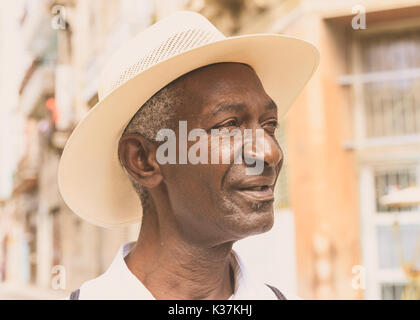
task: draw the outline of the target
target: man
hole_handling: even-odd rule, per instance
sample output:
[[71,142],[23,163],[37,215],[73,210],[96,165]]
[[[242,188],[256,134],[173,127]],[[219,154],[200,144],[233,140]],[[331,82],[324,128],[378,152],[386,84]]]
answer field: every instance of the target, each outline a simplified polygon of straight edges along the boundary
[[[318,64],[318,54],[313,46],[301,40],[277,35],[257,35],[226,38],[201,15],[190,12],[178,12],[149,28],[119,51],[113,58],[101,77],[100,101],[74,131],[64,150],[59,169],[59,185],[63,197],[72,210],[87,220],[100,226],[114,227],[142,221],[138,242],[124,244],[109,268],[101,277],[86,282],[72,294],[71,299],[285,299],[290,298],[279,290],[258,280],[258,275],[248,274],[241,260],[231,247],[235,242],[248,236],[268,231],[273,225],[274,186],[283,162],[283,155],[274,134],[278,121],[307,82]],[[168,154],[175,150],[175,162]],[[249,171],[250,167],[261,170]]]

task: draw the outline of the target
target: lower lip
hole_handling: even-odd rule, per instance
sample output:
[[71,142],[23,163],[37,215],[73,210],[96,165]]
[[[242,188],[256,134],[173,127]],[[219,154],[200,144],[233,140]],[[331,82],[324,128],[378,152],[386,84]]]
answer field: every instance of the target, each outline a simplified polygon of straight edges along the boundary
[[272,189],[271,188],[267,188],[267,189],[256,191],[258,190],[249,190],[245,189],[237,190],[235,191],[242,195],[241,196],[246,198],[250,201],[273,201],[274,199],[274,194]]

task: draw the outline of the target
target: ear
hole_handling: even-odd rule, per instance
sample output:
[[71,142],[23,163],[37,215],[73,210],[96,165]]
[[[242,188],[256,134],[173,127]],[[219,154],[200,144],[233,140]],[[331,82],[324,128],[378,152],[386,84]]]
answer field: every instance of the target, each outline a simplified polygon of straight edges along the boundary
[[163,178],[158,164],[156,160],[156,146],[151,142],[139,134],[126,134],[120,138],[118,149],[119,156],[128,173],[132,177],[139,183],[148,188],[153,188],[159,185]]

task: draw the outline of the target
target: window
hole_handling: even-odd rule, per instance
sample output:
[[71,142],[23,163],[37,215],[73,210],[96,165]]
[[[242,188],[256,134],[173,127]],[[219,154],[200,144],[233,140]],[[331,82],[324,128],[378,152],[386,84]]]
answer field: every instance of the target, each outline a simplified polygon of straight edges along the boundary
[[392,188],[397,188],[401,189],[414,186],[416,185],[416,167],[408,167],[393,170],[377,171],[375,173],[376,204],[376,212],[392,212],[396,211],[400,212],[409,211],[413,211],[417,210],[418,206],[403,207],[399,206],[389,207],[384,206],[380,204],[380,198],[385,195],[389,193]]
[[420,29],[404,30],[396,32],[370,35],[360,38],[360,59],[363,75],[363,90],[365,113],[366,137],[394,136],[420,133]]
[[[415,251],[420,230],[420,225],[411,224],[403,225],[378,225],[376,232],[377,235],[379,263],[378,264],[380,269],[396,269],[400,268],[402,263],[411,260],[416,250]],[[420,261],[416,261],[416,267],[420,269]]]
[[404,285],[400,284],[383,284],[381,287],[381,295],[383,300],[400,300],[402,296],[403,288],[404,290]]
[[362,244],[363,264],[367,272],[367,285],[364,298],[373,299],[400,299],[400,293],[408,282],[408,278],[402,266],[414,261],[416,269],[420,269],[420,213],[419,206],[395,207],[391,209],[382,206],[379,200],[386,190],[398,183],[403,186],[413,182],[418,186],[420,182],[420,163],[404,164],[391,163],[386,165],[370,164],[363,164],[361,167],[359,185],[360,191],[360,209],[362,229]]
[[[380,198],[395,188],[403,188],[420,185],[420,94],[420,25],[416,28],[404,29],[395,26],[394,30],[380,31],[373,28],[366,32],[354,32],[352,55],[352,63],[353,75],[341,77],[342,84],[351,84],[354,95],[354,129],[356,152],[360,170],[359,181],[360,209],[362,229],[362,260],[367,272],[367,285],[364,298],[371,299],[401,299],[408,280],[401,265],[416,258],[416,252],[420,250],[420,205],[386,207],[381,204]],[[420,268],[420,251],[417,255],[416,268]]]

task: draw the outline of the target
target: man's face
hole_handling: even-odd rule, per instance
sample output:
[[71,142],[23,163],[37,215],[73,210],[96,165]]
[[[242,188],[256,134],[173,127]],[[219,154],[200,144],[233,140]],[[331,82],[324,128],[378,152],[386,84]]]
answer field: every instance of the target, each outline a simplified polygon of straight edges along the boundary
[[[273,226],[273,213],[274,185],[282,165],[283,155],[274,135],[274,131],[277,123],[277,108],[270,98],[265,92],[256,73],[247,65],[236,63],[222,63],[208,66],[194,71],[179,79],[179,85],[184,88],[183,106],[177,106],[177,121],[187,121],[188,131],[197,128],[203,129],[208,133],[201,137],[208,141],[209,155],[214,148],[219,149],[220,161],[216,164],[190,164],[170,164],[160,165],[167,194],[177,222],[182,231],[191,239],[214,243],[237,240],[250,235],[267,231]],[[250,156],[264,162],[263,169],[259,175],[248,175],[246,169],[252,166],[245,163],[235,164],[233,160],[238,151],[232,144],[223,145],[211,133],[211,129],[224,129],[228,131],[239,129],[241,133],[246,129],[260,129],[263,133],[258,142],[264,146],[264,151],[252,149],[248,154],[240,150],[240,156],[245,157]],[[230,158],[229,164],[222,164],[222,155],[226,148]],[[187,143],[189,149],[196,141],[178,141],[178,144]],[[181,135],[176,131],[178,140]],[[254,134],[254,146],[257,139]]]

